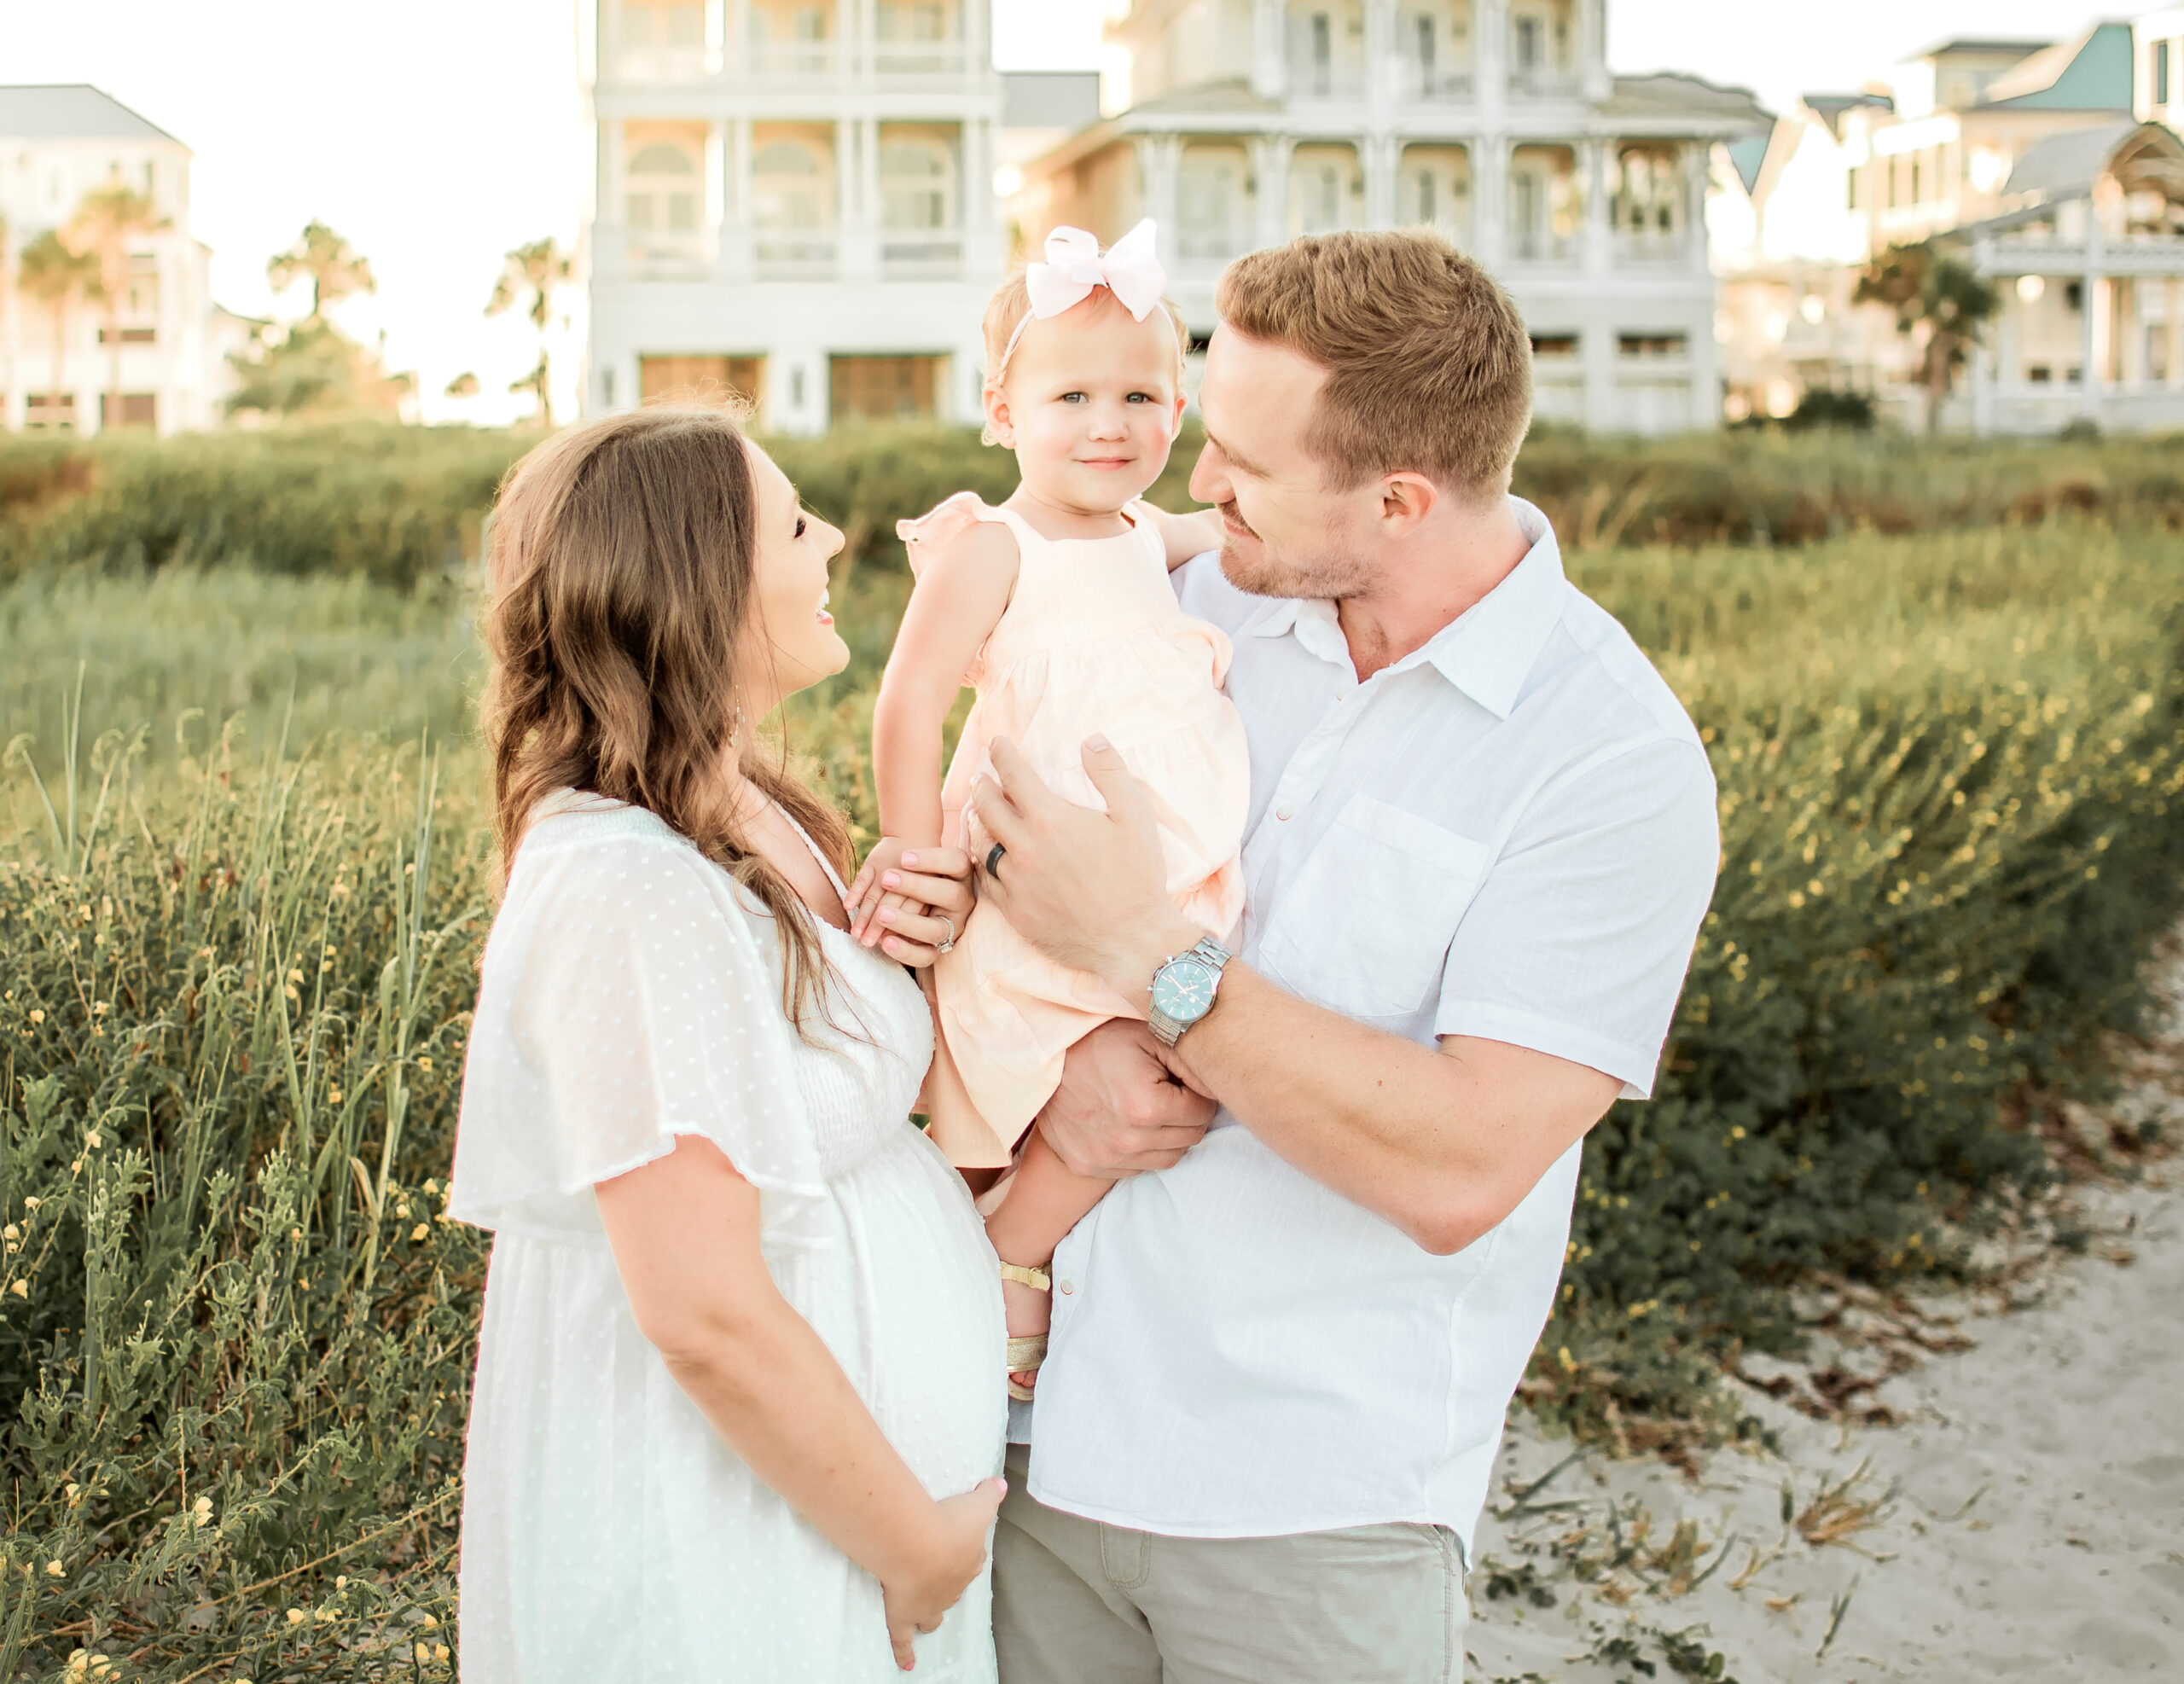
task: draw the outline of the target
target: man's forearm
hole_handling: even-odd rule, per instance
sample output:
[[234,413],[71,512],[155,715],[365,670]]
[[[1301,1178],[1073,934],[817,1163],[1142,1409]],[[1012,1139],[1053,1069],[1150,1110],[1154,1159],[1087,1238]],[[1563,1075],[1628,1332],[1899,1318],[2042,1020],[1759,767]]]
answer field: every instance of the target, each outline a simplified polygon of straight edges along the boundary
[[1596,1071],[1506,1043],[1459,1040],[1436,1050],[1368,1027],[1297,998],[1237,961],[1225,971],[1214,1010],[1180,1039],[1170,1058],[1179,1076],[1218,1100],[1272,1151],[1310,1177],[1395,1224],[1424,1249],[1441,1254],[1460,1250],[1500,1222],[1611,1103],[1618,1083]]

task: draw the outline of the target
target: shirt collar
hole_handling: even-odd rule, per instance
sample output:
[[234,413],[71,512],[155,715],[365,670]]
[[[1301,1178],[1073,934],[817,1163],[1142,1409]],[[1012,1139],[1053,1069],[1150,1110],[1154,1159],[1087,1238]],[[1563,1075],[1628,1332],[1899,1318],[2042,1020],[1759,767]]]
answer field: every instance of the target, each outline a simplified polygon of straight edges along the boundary
[[[1425,664],[1432,665],[1449,682],[1500,719],[1509,716],[1521,687],[1563,610],[1566,583],[1553,526],[1534,505],[1512,496],[1511,506],[1531,547],[1514,569],[1481,601],[1387,671],[1400,671]],[[1294,632],[1299,644],[1313,655],[1355,672],[1333,602],[1314,599],[1281,599],[1266,607],[1247,628],[1251,635],[1276,638]]]

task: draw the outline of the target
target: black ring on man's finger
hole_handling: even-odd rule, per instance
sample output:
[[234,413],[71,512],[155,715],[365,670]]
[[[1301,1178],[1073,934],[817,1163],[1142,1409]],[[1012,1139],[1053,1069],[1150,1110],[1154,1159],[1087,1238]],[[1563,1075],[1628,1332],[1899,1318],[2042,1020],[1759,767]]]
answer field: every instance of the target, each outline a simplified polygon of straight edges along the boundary
[[985,862],[985,868],[987,874],[997,880],[999,864],[1006,851],[1003,845],[996,841],[990,849]]

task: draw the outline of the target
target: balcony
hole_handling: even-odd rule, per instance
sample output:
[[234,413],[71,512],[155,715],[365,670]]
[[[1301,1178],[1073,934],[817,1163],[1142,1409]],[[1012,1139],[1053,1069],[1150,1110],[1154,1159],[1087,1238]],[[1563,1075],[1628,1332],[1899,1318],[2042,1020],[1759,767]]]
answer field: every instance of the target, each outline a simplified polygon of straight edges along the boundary
[[1540,64],[1513,67],[1508,74],[1508,91],[1513,98],[1523,100],[1551,100],[1574,99],[1581,94],[1582,78],[1579,72],[1574,66]]
[[1575,236],[1547,229],[1519,227],[1509,231],[1509,256],[1513,261],[1551,264],[1568,264],[1575,260],[1578,243]]
[[1613,236],[1612,254],[1617,266],[1672,266],[1681,264],[1693,256],[1693,244],[1684,229],[1618,230]]
[[753,261],[757,278],[766,281],[832,280],[837,276],[839,243],[830,232],[776,229],[758,231],[753,239]]
[[642,44],[624,45],[614,50],[611,61],[614,79],[644,85],[678,84],[700,82],[712,74],[715,66],[705,46]]
[[1399,61],[1398,84],[1400,97],[1408,102],[1432,103],[1464,103],[1473,98],[1474,79],[1468,67],[1446,66],[1406,58]]
[[873,44],[872,69],[880,78],[955,78],[962,75],[968,67],[968,54],[961,41],[880,40]]
[[963,261],[963,244],[959,230],[932,229],[915,233],[889,232],[883,240],[880,251],[882,279],[892,281],[960,279]]
[[834,78],[845,68],[845,57],[833,42],[796,39],[779,40],[756,38],[749,43],[742,64],[746,75],[798,83]]

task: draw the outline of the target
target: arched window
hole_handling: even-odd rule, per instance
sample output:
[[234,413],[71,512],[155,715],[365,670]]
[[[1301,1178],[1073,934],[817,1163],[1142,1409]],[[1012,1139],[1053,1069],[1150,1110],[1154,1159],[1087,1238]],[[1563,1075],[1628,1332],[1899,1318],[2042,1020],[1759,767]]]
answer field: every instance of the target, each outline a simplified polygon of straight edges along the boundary
[[1664,148],[1632,148],[1624,149],[1619,156],[1612,217],[1615,227],[1627,235],[1657,238],[1674,234],[1681,224],[1682,180],[1676,151]]
[[692,155],[671,142],[655,142],[642,147],[628,162],[625,205],[628,224],[634,231],[683,233],[694,231],[698,226],[699,171]]
[[1397,220],[1403,224],[1429,224],[1460,243],[1469,237],[1471,216],[1471,177],[1469,154],[1461,147],[1420,146],[1404,148],[1397,178]]
[[811,146],[785,139],[759,146],[753,154],[752,171],[753,221],[758,229],[768,230],[810,230],[824,227],[828,220],[828,174]]
[[1224,262],[1249,248],[1250,207],[1246,183],[1250,172],[1243,148],[1231,145],[1195,144],[1183,148],[1176,181],[1176,235],[1179,254],[1188,261]]
[[926,136],[903,136],[883,139],[879,150],[882,223],[886,229],[924,230],[950,229],[955,224],[955,170],[952,152],[938,140]]

